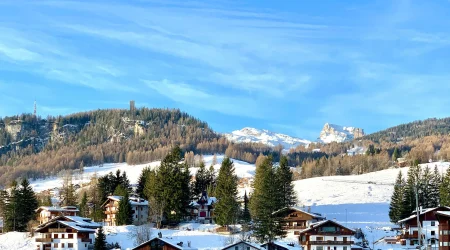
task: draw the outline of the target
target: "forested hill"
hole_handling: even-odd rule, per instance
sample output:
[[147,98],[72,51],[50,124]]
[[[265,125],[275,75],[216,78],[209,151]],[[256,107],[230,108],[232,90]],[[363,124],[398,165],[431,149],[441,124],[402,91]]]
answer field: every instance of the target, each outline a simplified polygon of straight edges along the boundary
[[370,140],[375,142],[386,141],[393,141],[393,142],[401,140],[405,138],[415,139],[427,136],[438,135],[446,135],[450,134],[450,118],[445,118],[439,119],[434,118],[421,121],[416,121],[409,123],[403,124],[393,127],[389,128],[385,130],[364,136],[362,139]]
[[0,183],[4,184],[8,180],[25,176],[30,178],[56,174],[63,169],[75,169],[85,166],[113,162],[121,162],[138,163],[161,159],[174,144],[178,145],[185,150],[197,153],[207,153],[224,152],[227,146],[226,141],[209,128],[206,123],[178,110],[141,108],[133,112],[117,109],[92,111],[57,117],[49,117],[45,119],[28,114],[0,119]]

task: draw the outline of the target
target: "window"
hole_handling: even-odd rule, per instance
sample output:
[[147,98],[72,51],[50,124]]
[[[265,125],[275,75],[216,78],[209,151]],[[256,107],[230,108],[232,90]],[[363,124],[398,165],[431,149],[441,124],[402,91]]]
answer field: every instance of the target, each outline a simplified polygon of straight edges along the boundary
[[235,246],[235,250],[238,250],[238,246]]
[[57,239],[59,238],[59,235],[58,234],[54,234],[54,238]]
[[247,247],[247,250],[250,250],[250,247]]
[[73,239],[73,234],[68,234],[68,238],[71,239]]
[[431,235],[434,236],[435,235],[435,231],[431,231]]
[[65,234],[61,234],[61,238],[64,239],[65,238]]
[[345,246],[344,245],[343,250],[347,250],[347,247]]
[[134,216],[137,218],[138,218],[138,215]]
[[435,226],[435,221],[431,221],[431,226]]
[[443,246],[449,246],[449,242],[443,242]]
[[65,246],[65,244],[63,243],[61,243],[61,248],[64,248]]
[[346,242],[347,242],[347,237],[343,237],[343,241]]
[[73,243],[68,243],[68,248],[73,248]]
[[316,250],[323,250],[323,246],[318,246],[317,245]]
[[323,241],[323,237],[321,237],[317,236],[316,239],[316,241]]

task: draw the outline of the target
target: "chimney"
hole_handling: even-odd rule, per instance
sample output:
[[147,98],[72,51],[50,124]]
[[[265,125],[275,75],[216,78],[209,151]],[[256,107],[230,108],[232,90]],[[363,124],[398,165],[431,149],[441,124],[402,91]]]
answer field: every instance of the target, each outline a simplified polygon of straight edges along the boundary
[[191,241],[186,242],[188,243],[188,247],[191,247]]
[[179,246],[182,247],[183,246],[183,242],[182,241],[176,244]]
[[158,232],[158,237],[161,238],[162,238],[162,233],[160,232]]
[[311,206],[308,206],[308,208],[307,212],[310,213],[311,211]]

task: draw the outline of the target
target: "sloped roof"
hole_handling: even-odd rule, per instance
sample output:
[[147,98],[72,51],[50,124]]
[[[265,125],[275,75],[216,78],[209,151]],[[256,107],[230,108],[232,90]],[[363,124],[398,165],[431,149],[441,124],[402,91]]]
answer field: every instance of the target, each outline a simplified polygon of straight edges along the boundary
[[79,210],[75,207],[70,206],[66,207],[62,207],[46,206],[42,206],[34,210],[37,212],[41,210],[46,210],[52,212],[79,212]]
[[197,248],[189,247],[188,246],[187,242],[183,242],[183,246],[176,245],[180,242],[180,241],[170,238],[165,237],[159,238],[160,237],[155,237],[150,240],[146,242],[142,243],[142,244],[132,249],[134,250],[140,248],[140,247],[148,244],[152,241],[156,239],[160,240],[166,243],[167,244],[171,245],[171,246],[180,250],[197,250]]
[[305,229],[299,232],[302,233],[307,232],[311,230],[319,227],[325,224],[330,222],[335,225],[346,229],[352,231],[354,234],[355,232],[355,231],[338,223],[338,222],[331,220],[323,220],[325,221],[320,221],[316,223],[310,225],[310,227]]
[[[441,207],[428,208],[421,210],[423,211],[419,214],[421,215],[426,214],[426,213],[441,209],[445,209],[450,210],[450,207],[445,206],[441,206]],[[417,214],[414,214],[406,218],[399,221],[398,222],[398,223],[402,223],[408,221],[417,217]]]
[[448,217],[450,217],[450,211],[436,211],[436,214],[441,215]]
[[255,248],[257,249],[261,249],[262,247],[258,244],[254,243],[241,240],[242,241],[240,241],[236,243],[230,244],[221,248],[222,250],[232,247],[241,243],[243,243],[250,246]]
[[[297,245],[292,246],[288,245],[288,243],[280,241],[273,241],[275,242],[271,242],[271,244],[273,244],[284,248],[290,250],[298,250],[303,248],[300,246],[295,246]],[[269,244],[269,243],[266,243],[261,245],[262,248],[265,248],[266,245]]]
[[288,210],[293,210],[301,212],[306,214],[314,218],[322,219],[326,219],[325,217],[319,214],[309,212],[305,211],[301,208],[297,206],[293,206],[289,207],[286,207],[272,213],[275,214]]
[[[207,203],[203,204],[206,205],[208,205],[209,206],[217,202],[217,199],[214,197],[208,197]],[[200,206],[200,205],[197,201],[193,201],[189,204],[192,206]]]
[[65,216],[65,218],[66,218],[73,222],[77,223],[77,225],[85,227],[100,227],[100,225],[98,223],[94,222],[89,218],[87,218],[76,216]]
[[94,222],[90,219],[76,216],[59,216],[43,224],[39,225],[35,232],[38,232],[47,227],[56,223],[60,223],[73,228],[80,231],[87,232],[95,232],[94,228],[95,229],[100,227],[99,223]]
[[[148,201],[143,199],[142,200],[144,201],[138,202],[137,199],[139,198],[130,197],[129,200],[130,204],[132,205],[145,206],[143,205],[148,206]],[[124,197],[122,196],[109,196],[107,198],[115,201],[119,201]]]

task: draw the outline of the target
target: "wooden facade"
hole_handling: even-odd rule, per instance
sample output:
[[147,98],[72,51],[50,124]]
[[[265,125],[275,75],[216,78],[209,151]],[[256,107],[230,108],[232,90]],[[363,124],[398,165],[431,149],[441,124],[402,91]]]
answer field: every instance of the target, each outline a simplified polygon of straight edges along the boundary
[[436,211],[436,216],[439,222],[439,250],[450,250],[450,212],[446,211]]
[[355,233],[355,231],[345,227],[338,223],[330,220],[319,222],[300,232],[299,237],[299,242],[305,250],[350,250],[351,246],[354,242],[352,241],[352,237]]
[[297,207],[288,207],[275,212],[275,214],[283,218],[282,221],[284,230],[293,230],[295,235],[299,235],[300,231],[306,229],[312,224],[326,219],[319,214],[304,211]]

